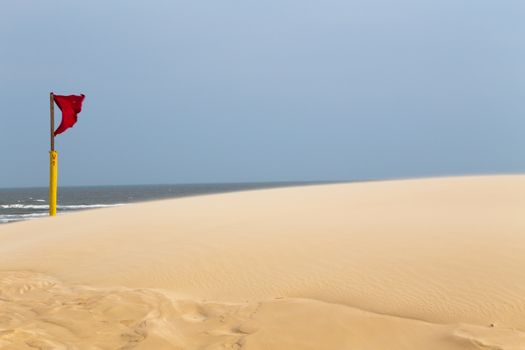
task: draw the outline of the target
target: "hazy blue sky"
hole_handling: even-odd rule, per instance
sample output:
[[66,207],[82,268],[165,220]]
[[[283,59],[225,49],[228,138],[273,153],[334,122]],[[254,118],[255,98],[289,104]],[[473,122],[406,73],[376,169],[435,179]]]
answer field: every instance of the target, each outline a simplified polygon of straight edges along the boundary
[[311,0],[71,1],[3,0],[0,15],[0,132],[3,157],[0,169],[0,187],[48,185],[49,93],[86,93],[85,107],[76,126],[57,138],[60,185],[368,179],[456,174],[525,172],[525,0]]

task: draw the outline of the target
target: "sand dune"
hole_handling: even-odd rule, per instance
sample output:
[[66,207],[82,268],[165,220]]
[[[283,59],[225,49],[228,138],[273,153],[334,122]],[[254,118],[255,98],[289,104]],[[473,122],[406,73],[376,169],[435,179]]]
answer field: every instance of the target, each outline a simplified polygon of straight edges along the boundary
[[485,176],[325,185],[253,191],[177,199],[83,212],[53,218],[0,226],[0,348],[13,349],[120,349],[525,349],[525,176]]

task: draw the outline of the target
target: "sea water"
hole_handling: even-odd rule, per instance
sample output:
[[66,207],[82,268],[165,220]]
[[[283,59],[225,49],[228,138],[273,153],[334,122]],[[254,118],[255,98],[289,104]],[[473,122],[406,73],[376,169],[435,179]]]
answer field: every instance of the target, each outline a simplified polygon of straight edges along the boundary
[[[58,191],[58,202],[57,209],[58,215],[74,211],[125,205],[129,203],[161,199],[208,194],[288,186],[306,184],[310,183],[273,182],[275,183],[246,183],[224,184],[195,184],[161,185],[108,186],[86,187],[60,187]],[[12,189],[0,189],[0,224],[43,217],[48,215],[48,188],[14,188]]]

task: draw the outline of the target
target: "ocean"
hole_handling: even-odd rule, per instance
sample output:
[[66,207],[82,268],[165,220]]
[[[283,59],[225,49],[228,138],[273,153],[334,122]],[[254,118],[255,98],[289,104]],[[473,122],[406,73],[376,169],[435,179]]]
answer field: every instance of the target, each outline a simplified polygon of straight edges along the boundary
[[[218,184],[194,184],[160,185],[109,186],[77,187],[60,187],[58,191],[58,200],[57,211],[58,215],[75,211],[124,205],[131,203],[161,199],[173,198],[198,195],[239,191],[246,190],[282,187],[297,185],[305,185],[314,183],[284,182],[274,182],[272,183],[240,183]],[[13,188],[11,189],[0,189],[0,224],[40,218],[48,215],[48,188]]]

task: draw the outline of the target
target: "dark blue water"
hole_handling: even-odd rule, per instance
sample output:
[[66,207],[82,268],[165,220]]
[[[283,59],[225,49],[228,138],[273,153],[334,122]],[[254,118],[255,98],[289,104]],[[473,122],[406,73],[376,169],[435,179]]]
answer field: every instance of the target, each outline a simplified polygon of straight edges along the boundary
[[[277,183],[249,183],[227,184],[200,184],[166,185],[115,186],[81,187],[59,187],[57,211],[59,215],[65,213],[74,211],[123,205],[130,203],[152,200],[218,193],[257,189],[281,187],[297,185],[311,184],[313,183],[296,183],[281,182]],[[15,189],[0,189],[0,224],[43,217],[48,215],[48,188],[17,188]]]

